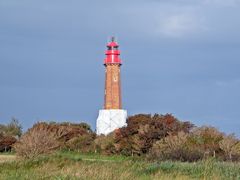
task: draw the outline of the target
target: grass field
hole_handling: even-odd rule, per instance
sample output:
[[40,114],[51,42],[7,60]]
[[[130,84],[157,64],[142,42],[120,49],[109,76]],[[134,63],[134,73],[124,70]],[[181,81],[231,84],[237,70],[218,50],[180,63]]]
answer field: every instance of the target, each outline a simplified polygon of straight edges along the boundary
[[189,179],[217,179],[215,180],[222,179],[240,179],[240,163],[234,163],[218,162],[212,159],[200,162],[194,163],[168,162],[155,163],[146,161],[142,159],[120,156],[104,156],[96,154],[83,154],[68,152],[61,152],[53,155],[45,156],[32,160],[23,160],[15,159],[15,155],[0,155],[0,180],[9,179],[54,179],[58,180],[67,179],[97,179],[95,180],[107,179],[111,180],[118,179],[169,179],[178,179],[182,180]]
[[0,163],[8,162],[13,161],[17,160],[16,159],[15,155],[5,154],[0,154]]

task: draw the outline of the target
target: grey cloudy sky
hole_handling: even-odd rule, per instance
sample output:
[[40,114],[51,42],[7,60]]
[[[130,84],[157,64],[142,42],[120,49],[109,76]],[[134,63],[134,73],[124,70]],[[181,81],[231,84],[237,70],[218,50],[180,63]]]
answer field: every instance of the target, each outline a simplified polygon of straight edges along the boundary
[[123,97],[124,106],[130,115],[138,113],[172,113],[181,120],[189,120],[198,125],[210,125],[215,126],[227,133],[233,132],[240,136],[240,35],[240,0],[125,0],[117,1],[103,0],[99,1],[93,0],[0,0],[0,123],[7,123],[13,115],[17,117],[26,129],[32,126],[34,122],[42,120],[66,121],[66,120],[74,122],[85,121],[89,123],[95,128],[95,121],[99,110],[103,104],[104,72],[103,61],[106,42],[111,35],[117,36],[122,53],[123,64],[122,69]]

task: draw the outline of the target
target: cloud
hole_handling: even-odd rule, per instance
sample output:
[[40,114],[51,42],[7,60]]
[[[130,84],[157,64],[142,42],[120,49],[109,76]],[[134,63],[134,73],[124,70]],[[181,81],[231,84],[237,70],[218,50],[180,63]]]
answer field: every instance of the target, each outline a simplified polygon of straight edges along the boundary
[[130,3],[129,7],[124,9],[124,12],[120,11],[121,16],[124,20],[125,24],[127,24],[126,28],[127,32],[131,32],[135,35],[140,35],[141,37],[144,33],[145,36],[156,38],[186,38],[191,37],[197,34],[204,33],[209,29],[206,24],[206,20],[205,14],[201,12],[201,8],[194,4],[182,3],[184,4],[175,3],[157,2],[155,1],[151,3],[142,3],[141,6],[133,7],[134,6]]
[[169,1],[157,0],[145,1],[141,0],[138,4],[128,2],[128,7],[121,8],[120,15],[125,23],[126,34],[129,32],[135,36],[146,36],[155,38],[196,39],[210,41],[218,41],[227,42],[236,41],[238,37],[240,25],[238,20],[240,7],[240,0],[173,0]]
[[198,17],[193,14],[174,14],[172,15],[167,16],[169,17],[164,18],[161,20],[160,21],[156,31],[162,36],[177,38],[191,35],[192,34],[199,32],[202,32],[208,29],[204,26],[204,21],[202,18]]

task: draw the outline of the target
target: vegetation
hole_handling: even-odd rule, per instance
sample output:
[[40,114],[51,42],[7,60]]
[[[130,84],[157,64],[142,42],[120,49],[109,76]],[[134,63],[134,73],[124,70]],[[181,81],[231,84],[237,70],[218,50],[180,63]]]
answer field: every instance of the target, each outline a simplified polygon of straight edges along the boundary
[[107,155],[114,155],[137,156],[145,157],[149,160],[160,161],[164,161],[169,160],[186,162],[193,162],[205,159],[211,157],[217,158],[219,160],[236,161],[240,161],[240,141],[233,135],[226,135],[213,127],[197,127],[192,124],[193,123],[180,121],[170,114],[162,115],[157,114],[153,115],[147,114],[139,114],[137,115],[128,117],[127,122],[127,126],[116,130],[107,136],[96,136],[87,123],[74,124],[67,122],[63,123],[49,122],[51,123],[41,122],[37,123],[30,129],[15,143],[14,148],[18,156],[25,158],[34,158],[42,154],[47,154],[52,153],[58,150],[68,150],[85,153],[99,153]]
[[[0,179],[109,179],[240,179],[240,141],[233,135],[226,135],[213,127],[196,127],[192,123],[180,121],[170,114],[160,115],[138,114],[127,119],[127,126],[116,130],[107,136],[102,135],[97,137],[88,124],[84,123],[75,124],[67,122],[61,123],[52,122],[48,123],[44,122],[39,122],[22,135],[21,126],[15,118],[7,125],[0,125],[0,147],[5,153],[0,155]],[[5,152],[11,150],[14,146],[14,153],[8,154]]]
[[165,160],[184,161],[192,162],[205,159],[209,157],[213,157],[221,160],[240,161],[240,141],[232,135],[228,136],[214,128],[205,126],[201,127],[196,127],[189,122],[181,122],[170,114],[162,115],[155,114],[154,116],[141,114],[127,118],[127,126],[119,129],[107,136],[100,136],[96,138],[94,142],[95,146],[95,151],[106,154],[120,154],[128,156],[147,156],[148,159],[153,160],[161,161]]
[[19,160],[12,162],[6,162],[1,164],[0,169],[0,179],[67,179],[95,179],[99,180],[104,179],[212,179],[240,179],[240,163],[224,162],[219,162],[212,158],[194,163],[187,163],[166,161],[158,163],[149,162],[141,158],[121,156],[117,155],[108,156],[97,154],[86,154],[70,152],[57,152],[54,154],[45,156],[41,156],[35,159]]
[[232,135],[227,136],[220,132],[216,128],[210,127],[199,127],[201,128],[196,128],[189,133],[180,132],[176,135],[172,134],[156,142],[150,152],[148,156],[149,158],[163,160],[171,159],[172,160],[189,161],[191,162],[204,159],[211,157],[218,158],[219,160],[223,160],[238,161],[240,158],[240,148],[239,150],[240,141]]
[[55,151],[60,145],[55,136],[47,131],[46,129],[42,129],[40,132],[38,129],[34,128],[33,129],[28,132],[29,133],[24,134],[21,138],[14,146],[17,155],[26,158],[34,158],[38,156],[43,154],[47,154]]
[[12,118],[11,122],[10,123],[6,125],[0,124],[0,152],[4,152],[11,151],[13,145],[22,134],[22,128],[21,126],[16,118]]
[[232,135],[224,136],[222,139],[219,143],[219,146],[224,153],[225,155],[225,159],[229,160],[238,159],[239,161],[240,147],[240,142],[235,136],[231,134]]
[[17,137],[19,138],[22,134],[22,127],[17,119],[13,117],[10,122],[10,123],[6,125],[0,124],[0,136],[8,136]]
[[156,114],[154,116],[143,114],[138,114],[140,115],[130,116],[127,120],[127,126],[117,130],[113,133],[105,137],[98,137],[96,140],[97,150],[100,150],[100,152],[104,152],[108,154],[121,154],[125,155],[130,156],[138,155],[139,156],[147,154],[150,150],[155,142],[161,139],[167,137],[171,133],[175,134],[181,131],[188,133],[194,125],[189,122],[182,122],[178,120],[173,116],[169,114],[164,115],[160,115]]
[[90,138],[94,139],[94,135],[95,136],[86,124],[59,123],[55,123],[51,122],[51,123],[40,122],[35,124],[32,128],[27,131],[14,146],[17,155],[26,158],[34,158],[42,154],[46,154],[51,153],[59,149],[67,149],[78,150],[79,143],[82,149],[87,147],[91,143]]

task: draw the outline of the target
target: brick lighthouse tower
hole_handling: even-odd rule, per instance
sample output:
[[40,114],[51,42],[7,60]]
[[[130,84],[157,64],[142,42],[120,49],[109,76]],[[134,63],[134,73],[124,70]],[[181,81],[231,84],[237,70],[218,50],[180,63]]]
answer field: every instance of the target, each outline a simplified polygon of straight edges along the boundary
[[99,115],[97,121],[96,127],[98,135],[102,134],[106,135],[113,131],[126,125],[127,111],[122,109],[121,90],[120,72],[120,68],[122,64],[120,57],[120,52],[118,49],[119,46],[114,37],[112,37],[111,41],[107,44],[106,57],[104,61],[105,71],[105,90],[104,105],[104,109],[99,111]]

